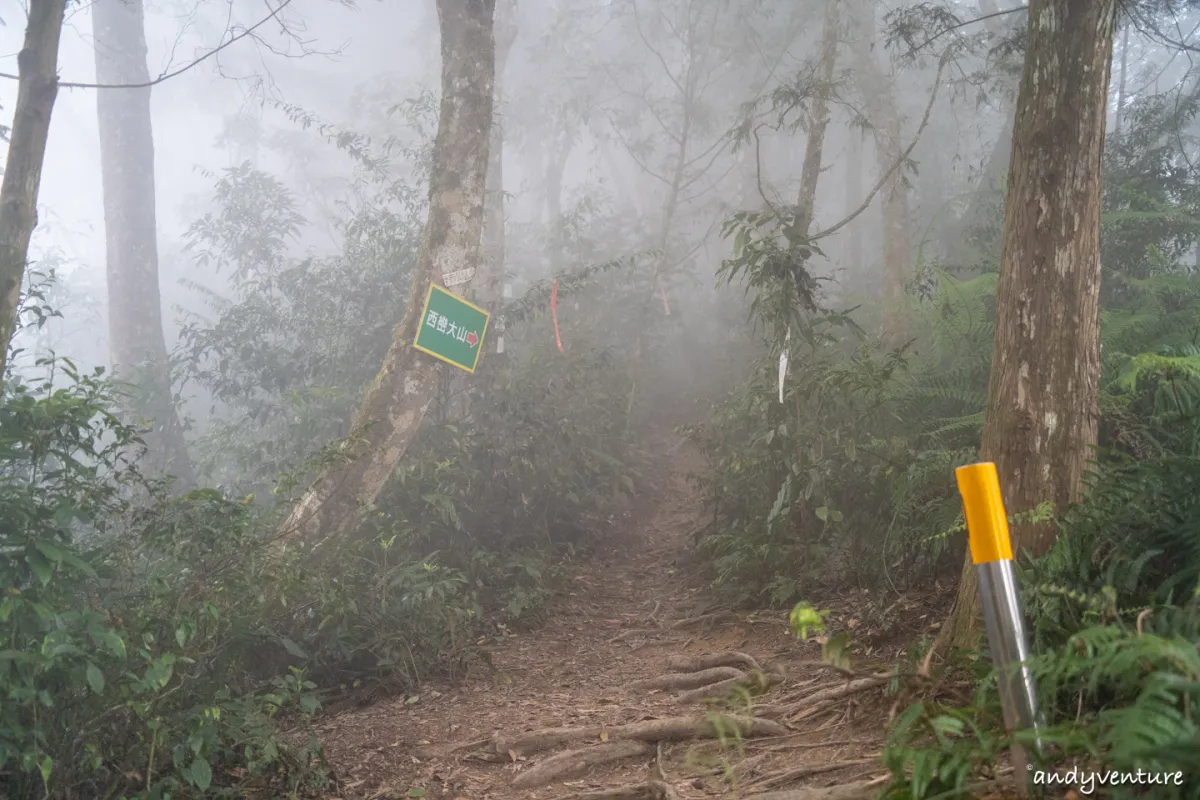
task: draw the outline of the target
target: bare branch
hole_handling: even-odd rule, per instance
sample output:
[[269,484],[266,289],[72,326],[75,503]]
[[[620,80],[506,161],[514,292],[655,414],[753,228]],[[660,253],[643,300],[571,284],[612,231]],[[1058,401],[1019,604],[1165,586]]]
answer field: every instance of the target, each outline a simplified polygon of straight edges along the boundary
[[912,53],[919,52],[941,37],[956,30],[973,25],[1027,10],[1029,5],[1022,5],[1014,8],[983,15],[948,26],[934,34],[912,49]]
[[[234,35],[228,40],[178,69],[161,75],[147,82],[128,84],[102,84],[59,81],[57,85],[61,88],[98,89],[143,89],[155,86],[192,69],[238,41],[249,36],[256,30],[277,17],[294,0],[283,0],[268,16],[246,29]],[[0,79],[19,80],[18,75],[0,72]]]
[[683,95],[687,96],[688,94],[673,73],[667,63],[664,57],[650,42],[642,28],[640,16],[638,11],[637,0],[633,0],[632,5],[635,24],[637,30],[640,38],[650,52],[655,56],[662,66],[665,74],[672,83],[679,91]]
[[636,150],[632,143],[628,141],[624,135],[620,132],[620,127],[607,111],[601,109],[601,112],[606,118],[613,133],[625,148],[632,160],[647,174],[669,185],[673,182],[670,179],[652,170],[641,158],[636,155]]
[[876,195],[893,175],[898,170],[906,163],[928,124],[939,90],[944,69],[949,59],[948,53],[939,62],[933,87],[919,127],[908,146],[895,162],[881,177],[861,205],[853,212],[834,225],[809,237],[809,241],[814,241],[831,235],[850,223],[868,208]]
[[620,93],[630,98],[642,101],[645,107],[666,134],[676,143],[680,143],[680,136],[665,121],[655,108],[651,99],[623,87],[608,65],[604,63],[603,68],[614,88]]

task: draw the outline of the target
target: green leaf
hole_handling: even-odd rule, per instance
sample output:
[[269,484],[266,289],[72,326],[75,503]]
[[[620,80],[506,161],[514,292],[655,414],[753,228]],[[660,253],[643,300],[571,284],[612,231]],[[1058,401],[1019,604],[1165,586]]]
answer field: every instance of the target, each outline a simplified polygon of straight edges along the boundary
[[783,482],[779,489],[774,503],[768,514],[767,521],[768,528],[770,528],[782,517],[788,513],[793,492],[794,487],[793,476],[789,475]]
[[736,259],[740,258],[747,242],[747,233],[745,228],[740,228],[735,235],[733,246],[733,258]]
[[0,663],[7,662],[34,663],[38,658],[36,655],[23,651],[12,649],[0,650]]
[[93,639],[115,656],[123,659],[126,655],[126,649],[125,644],[121,636],[111,630],[96,629],[90,632]]
[[823,522],[827,521],[829,516],[829,511],[827,507],[823,506],[815,509],[815,515]]
[[198,756],[193,762],[190,768],[190,773],[192,782],[196,787],[202,791],[206,791],[211,784],[212,778],[212,772],[211,767],[207,761],[202,757]]
[[55,545],[43,540],[39,540],[34,543],[36,549],[52,562],[57,563],[62,562],[65,556],[65,552],[60,548]]
[[27,553],[25,560],[42,586],[47,586],[53,575],[53,564],[43,555],[37,551]]
[[86,669],[86,679],[94,694],[101,694],[105,687],[105,679],[100,669],[94,663],[88,662]]
[[297,658],[304,659],[308,658],[307,654],[293,641],[290,638],[282,637],[281,642],[286,650],[292,655]]
[[798,603],[791,611],[789,617],[790,625],[799,639],[807,639],[810,630],[819,635],[825,633],[825,619],[831,612],[827,610],[818,610],[808,603]]
[[424,798],[426,795],[426,790],[423,788],[414,787],[409,789],[407,793],[407,797],[412,798]]

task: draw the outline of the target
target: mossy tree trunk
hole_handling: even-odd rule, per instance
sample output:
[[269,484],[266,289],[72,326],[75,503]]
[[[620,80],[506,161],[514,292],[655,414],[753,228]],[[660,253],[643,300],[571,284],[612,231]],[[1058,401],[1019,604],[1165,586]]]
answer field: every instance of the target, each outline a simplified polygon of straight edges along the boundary
[[[995,462],[1008,514],[1027,512],[1048,500],[1058,511],[1081,498],[1084,476],[1098,438],[1101,171],[1115,18],[1115,0],[1032,0],[1029,6],[1027,55],[1018,97],[1009,172],[1002,265],[997,294],[997,318],[987,413],[982,442],[982,460]],[[975,573],[968,556],[954,609],[941,637],[942,646],[973,647],[979,643],[979,603]],[[1053,543],[1057,529],[1051,523],[1014,525],[1013,548],[1043,555]]]
[[353,533],[394,472],[419,427],[446,367],[412,347],[428,286],[448,272],[480,267],[481,245],[493,110],[494,58],[493,25],[496,0],[437,0],[441,42],[442,68],[440,112],[430,180],[430,202],[409,301],[381,369],[356,413],[348,459],[324,468],[295,507],[280,532],[280,541],[301,543],[315,549]]
[[0,184],[0,386],[4,378],[9,346],[16,329],[21,292],[32,234],[37,224],[37,202],[52,113],[58,90],[57,60],[65,11],[65,0],[31,0],[28,10],[26,33],[18,58],[18,89],[3,180]]

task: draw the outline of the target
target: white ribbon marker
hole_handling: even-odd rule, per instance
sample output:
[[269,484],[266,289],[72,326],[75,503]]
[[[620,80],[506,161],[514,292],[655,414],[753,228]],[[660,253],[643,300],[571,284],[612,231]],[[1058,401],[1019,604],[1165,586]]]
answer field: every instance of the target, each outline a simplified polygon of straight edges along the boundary
[[787,342],[790,341],[790,327],[785,338],[785,348],[780,352],[779,365],[778,390],[779,394],[779,403],[784,404],[784,389],[785,379],[788,363],[788,357]]

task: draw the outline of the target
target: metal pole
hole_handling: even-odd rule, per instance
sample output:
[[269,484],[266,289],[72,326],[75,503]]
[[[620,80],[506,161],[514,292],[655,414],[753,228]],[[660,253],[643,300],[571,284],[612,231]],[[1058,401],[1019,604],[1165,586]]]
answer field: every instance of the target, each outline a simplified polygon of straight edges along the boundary
[[[995,464],[987,462],[960,467],[956,471],[957,481],[963,500],[972,558],[977,570],[979,593],[1006,726],[1010,733],[1020,730],[1033,730],[1035,734],[1035,749],[1042,750],[1037,732],[1042,726],[1037,704],[1036,684],[1028,665],[1030,653],[1015,575],[1010,535]],[[1017,789],[1026,797],[1029,793],[1028,757],[1022,746],[1015,744],[1011,750]]]

